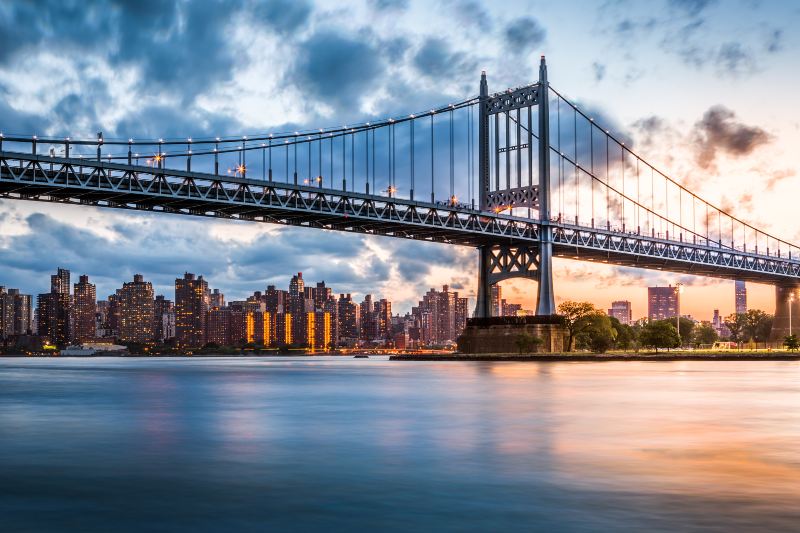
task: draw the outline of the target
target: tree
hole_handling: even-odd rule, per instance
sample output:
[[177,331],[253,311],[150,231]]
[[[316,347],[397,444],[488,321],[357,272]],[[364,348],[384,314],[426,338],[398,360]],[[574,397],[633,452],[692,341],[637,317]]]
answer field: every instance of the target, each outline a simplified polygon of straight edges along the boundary
[[728,315],[723,321],[724,324],[730,332],[730,340],[738,344],[744,341],[746,337],[745,338],[746,314],[734,314],[736,313]]
[[668,321],[652,321],[644,326],[640,335],[640,341],[642,345],[653,347],[657,353],[658,348],[665,348],[678,347],[680,344],[680,338],[674,325]]
[[610,317],[611,325],[615,332],[615,344],[616,348],[626,351],[636,344],[636,339],[638,335],[638,331],[631,326],[626,324],[622,324],[616,317]]
[[564,324],[567,331],[567,351],[572,351],[574,341],[577,335],[581,333],[588,325],[586,318],[597,311],[593,304],[586,302],[565,301],[558,306],[558,314],[564,318]]
[[718,335],[715,329],[708,323],[703,323],[695,328],[693,332],[693,343],[695,346],[712,344],[718,340]]
[[800,340],[796,334],[793,334],[786,337],[784,341],[784,345],[788,350],[792,351],[796,351],[800,346]]
[[761,310],[755,309],[750,309],[744,316],[745,325],[744,330],[747,339],[757,343],[767,341],[771,330],[773,320],[773,316]]
[[517,336],[515,342],[519,350],[520,354],[535,352],[540,345],[544,343],[543,339],[539,337],[526,332],[524,332]]
[[[681,342],[681,346],[691,345],[692,340],[693,336],[692,336],[695,326],[695,322],[688,318],[684,317],[680,317],[679,322],[680,326],[679,331]],[[674,317],[672,321],[673,325],[675,322]]]
[[578,344],[583,347],[588,347],[592,352],[599,353],[603,353],[613,346],[617,334],[615,329],[613,328],[611,319],[604,313],[600,311],[596,312],[583,318],[584,326],[578,337]]

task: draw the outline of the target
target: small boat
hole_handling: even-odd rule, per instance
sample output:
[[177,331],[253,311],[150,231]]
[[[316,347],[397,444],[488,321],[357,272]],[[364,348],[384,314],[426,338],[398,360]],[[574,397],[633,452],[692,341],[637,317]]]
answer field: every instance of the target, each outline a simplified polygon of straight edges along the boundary
[[358,354],[354,355],[354,358],[369,358],[369,356],[365,354]]

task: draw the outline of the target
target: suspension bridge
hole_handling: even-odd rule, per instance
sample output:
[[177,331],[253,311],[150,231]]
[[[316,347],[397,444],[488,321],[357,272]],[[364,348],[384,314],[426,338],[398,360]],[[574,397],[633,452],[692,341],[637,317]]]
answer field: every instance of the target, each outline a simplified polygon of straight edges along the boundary
[[551,258],[555,257],[776,285],[776,315],[773,337],[788,333],[788,304],[800,317],[800,298],[793,303],[790,296],[800,284],[800,248],[755,227],[699,197],[637,154],[622,138],[604,128],[550,85],[543,56],[536,83],[491,94],[483,72],[477,97],[402,116],[332,128],[234,137],[164,139],[105,139],[101,132],[93,139],[54,138],[0,133],[0,198],[30,200],[262,222],[388,236],[475,247],[478,251],[479,273],[476,317],[490,316],[491,285],[508,278],[523,277],[538,281],[536,314],[556,314]]

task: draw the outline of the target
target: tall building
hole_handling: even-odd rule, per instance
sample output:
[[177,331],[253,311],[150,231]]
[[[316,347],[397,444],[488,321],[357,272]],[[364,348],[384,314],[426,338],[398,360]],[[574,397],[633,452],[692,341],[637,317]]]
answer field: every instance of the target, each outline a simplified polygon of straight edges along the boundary
[[735,310],[736,314],[747,314],[747,294],[746,285],[744,281],[735,280]]
[[38,335],[48,340],[53,344],[59,347],[64,347],[70,344],[71,339],[69,325],[69,318],[70,298],[69,294],[52,292],[38,295],[37,300],[37,329]]
[[457,292],[450,291],[449,286],[445,285],[440,292],[432,288],[426,293],[416,307],[412,308],[411,321],[413,325],[403,326],[404,331],[408,331],[409,339],[420,345],[442,345],[456,340],[466,326],[468,314],[468,303],[467,298],[460,298]]
[[338,310],[338,326],[339,342],[347,346],[353,346],[357,344],[360,336],[360,308],[352,299],[351,294],[340,294],[337,304]]
[[51,276],[51,293],[70,294],[70,271],[62,268],[57,268],[57,274]]
[[499,284],[495,284],[491,286],[491,316],[496,317],[503,316],[502,299],[502,289]]
[[5,286],[0,286],[0,339],[3,339],[13,335],[14,326],[13,321],[14,308],[13,299],[7,292]]
[[155,342],[162,343],[169,339],[174,337],[174,305],[172,301],[168,300],[162,295],[157,295],[154,301],[154,316],[153,335]]
[[214,289],[210,294],[210,305],[213,309],[213,307],[221,308],[225,307],[225,298],[223,293],[221,293],[219,289]]
[[87,275],[81,275],[79,279],[79,283],[74,284],[73,309],[73,336],[75,341],[79,343],[93,340],[97,335],[96,312],[97,314],[96,289],[95,285],[90,283]]
[[666,287],[648,287],[648,320],[662,320],[676,317],[679,303],[680,294],[678,288],[670,286]]
[[14,335],[22,335],[27,334],[32,330],[31,317],[31,295],[20,294],[19,289],[9,289],[6,291],[5,287],[0,286],[0,338],[7,337]]
[[608,315],[618,319],[621,324],[629,325],[633,322],[632,317],[632,307],[630,301],[624,300],[626,301],[613,301],[611,307],[608,311]]
[[330,347],[335,348],[339,346],[339,313],[338,300],[333,296],[331,294],[324,304],[322,310],[330,315]]
[[154,342],[154,292],[151,282],[144,282],[142,274],[135,274],[132,282],[124,283],[119,296],[119,341],[145,344]]
[[298,272],[290,281],[288,295],[288,312],[291,316],[291,321],[292,337],[296,343],[305,343],[308,336],[306,323],[308,316],[306,307],[306,297],[303,277],[302,272]]
[[37,299],[37,328],[38,334],[57,346],[62,347],[66,346],[72,341],[71,330],[71,307],[70,284],[70,270],[59,268],[56,275],[51,276],[51,289],[50,293],[39,295]]
[[456,294],[455,301],[455,329],[454,334],[457,339],[463,332],[466,326],[469,315],[468,298],[464,297],[459,297],[457,292]]
[[182,279],[178,278],[175,282],[175,330],[176,346],[183,349],[201,348],[206,342],[206,331],[207,317],[210,301],[210,295],[207,282],[200,276],[196,278],[195,275],[187,272]]

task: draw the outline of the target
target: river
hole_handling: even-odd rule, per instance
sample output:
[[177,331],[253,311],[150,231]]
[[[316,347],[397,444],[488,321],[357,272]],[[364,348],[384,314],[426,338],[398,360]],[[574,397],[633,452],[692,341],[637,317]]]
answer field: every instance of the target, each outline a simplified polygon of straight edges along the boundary
[[0,530],[9,531],[137,532],[142,531],[569,531],[784,531],[800,529],[800,362],[643,362],[555,363],[393,362],[374,356],[367,360],[340,357],[144,359],[124,358],[48,359],[0,358]]

